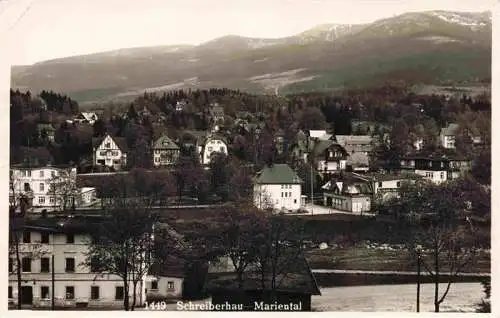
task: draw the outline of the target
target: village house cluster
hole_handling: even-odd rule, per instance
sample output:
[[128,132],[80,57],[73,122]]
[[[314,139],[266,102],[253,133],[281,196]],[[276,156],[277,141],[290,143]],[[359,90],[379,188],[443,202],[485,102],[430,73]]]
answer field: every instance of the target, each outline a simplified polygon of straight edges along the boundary
[[[253,204],[260,209],[288,214],[305,213],[315,206],[322,206],[330,211],[357,214],[370,213],[375,202],[397,196],[402,184],[422,178],[438,183],[457,178],[471,168],[471,159],[443,153],[426,153],[422,152],[423,140],[416,140],[414,144],[415,152],[404,156],[401,160],[399,170],[389,172],[371,172],[370,158],[377,144],[387,139],[379,140],[370,135],[337,135],[325,130],[299,130],[291,150],[294,161],[310,164],[310,185],[293,170],[290,163],[269,163],[253,176]],[[53,296],[58,304],[65,307],[118,305],[126,297],[123,284],[118,277],[111,275],[97,275],[90,266],[82,265],[89,238],[88,225],[77,218],[63,223],[51,223],[49,219],[39,218],[25,225],[21,248],[23,252],[22,262],[23,282],[22,287],[23,303],[39,307],[50,307]],[[77,172],[76,167],[30,164],[11,165],[10,174],[10,202],[17,207],[19,212],[38,214],[76,211],[80,209],[99,209],[101,205],[95,188],[77,186]],[[181,140],[164,133],[151,142],[151,167],[174,169],[183,148],[194,149],[200,163],[207,168],[215,154],[221,153],[229,156],[230,142],[224,132],[224,108],[214,102],[210,108],[212,128],[207,131],[187,131],[195,140]],[[177,299],[182,295],[183,273],[174,266],[166,266],[144,276],[136,290],[137,304],[145,304],[147,294],[157,293],[163,296]],[[130,153],[125,138],[106,134],[103,138],[92,138],[92,165],[111,168],[116,173],[127,169]],[[442,149],[454,149],[458,127],[455,123],[441,129],[438,139]],[[14,259],[10,256],[8,296],[11,303],[16,303],[18,293],[15,274],[13,270]],[[82,112],[68,123],[93,125],[99,119],[95,113]],[[252,123],[243,115],[234,120],[234,125],[243,130],[253,129],[259,134],[259,123]],[[273,138],[278,153],[283,151],[285,137],[281,130]],[[38,129],[53,140],[55,129],[49,125],[39,125]],[[309,298],[304,299],[306,308],[310,308],[310,295],[318,293],[317,286],[311,284]],[[175,105],[175,112],[182,112],[187,103],[180,101]],[[474,144],[480,144],[481,140],[476,136],[470,136]],[[313,192],[305,195],[303,190],[310,187]],[[314,190],[321,198],[314,198]],[[313,180],[319,180],[320,184],[313,184]]]

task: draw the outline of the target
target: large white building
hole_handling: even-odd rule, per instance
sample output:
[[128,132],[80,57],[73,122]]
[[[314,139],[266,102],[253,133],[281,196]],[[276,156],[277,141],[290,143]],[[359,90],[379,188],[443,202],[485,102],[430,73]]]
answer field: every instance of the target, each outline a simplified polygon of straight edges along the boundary
[[21,198],[25,198],[28,202],[30,208],[30,212],[38,212],[54,210],[63,208],[70,209],[73,207],[73,202],[77,203],[79,199],[79,191],[76,185],[76,168],[63,166],[41,166],[22,164],[17,165],[13,165],[10,170],[10,178],[9,195],[11,206],[14,205],[19,208]]
[[118,170],[126,166],[127,162],[127,144],[125,139],[120,137],[111,137],[108,133],[102,138],[93,138],[92,142],[93,150],[93,164],[96,166],[104,166],[111,167]]
[[[54,284],[54,298],[56,307],[67,307],[122,308],[124,296],[124,282],[120,276],[112,274],[102,274],[93,270],[91,266],[86,265],[86,254],[88,250],[90,237],[88,230],[89,223],[77,218],[54,221],[49,218],[31,222],[32,224],[25,226],[20,245],[22,270],[21,283],[21,291],[22,305],[37,307],[50,307],[52,302],[52,288]],[[165,289],[165,293],[169,293],[178,297],[182,287],[182,280],[178,277],[152,277],[146,275],[138,281],[136,288],[136,306],[142,306],[147,298],[146,294],[148,285],[151,291]],[[18,296],[15,254],[9,252],[9,269],[8,298],[10,304],[17,304]],[[129,304],[133,302],[133,285],[130,281],[129,290]],[[54,270],[54,282],[52,278],[52,265]]]
[[270,209],[290,212],[294,212],[300,209],[305,203],[302,198],[302,181],[292,169],[286,164],[276,164],[274,165],[264,167],[257,175],[254,185],[254,205],[260,209]]

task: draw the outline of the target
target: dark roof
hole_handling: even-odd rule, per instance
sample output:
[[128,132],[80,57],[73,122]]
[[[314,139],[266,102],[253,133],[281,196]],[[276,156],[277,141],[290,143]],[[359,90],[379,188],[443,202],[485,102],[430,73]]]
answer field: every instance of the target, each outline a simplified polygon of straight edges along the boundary
[[24,162],[22,163],[14,164],[10,165],[11,170],[12,169],[32,169],[47,168],[66,169],[73,168],[73,166],[67,164],[61,165],[54,165],[44,164],[37,162]]
[[335,146],[343,152],[346,156],[348,155],[345,149],[340,145],[336,142],[332,140],[316,140],[314,144],[312,152],[314,156],[319,156],[323,154],[326,150],[333,146]]
[[87,216],[78,216],[70,217],[67,216],[63,217],[49,217],[43,218],[43,217],[28,219],[20,219],[10,223],[13,229],[29,229],[36,231],[55,233],[73,233],[75,234],[90,233],[93,228],[102,221],[103,217]]
[[173,255],[169,255],[166,259],[161,262],[161,264],[157,262],[152,264],[147,274],[157,277],[176,277],[181,278],[185,277],[185,261],[181,258]]
[[[276,277],[276,290],[281,292],[300,293],[312,295],[321,295],[316,280],[306,259],[300,255],[282,255],[278,260],[277,266],[278,270]],[[239,290],[236,274],[231,266],[220,266],[220,263],[211,263],[209,266],[207,280],[205,289],[210,293],[217,292],[229,292]],[[248,265],[243,275],[243,289],[247,291],[264,290],[270,290],[272,285],[272,270],[270,267],[266,272],[264,283],[262,286],[261,273],[256,266]],[[228,258],[223,258],[222,264]]]
[[255,178],[256,183],[261,184],[301,184],[302,182],[296,173],[286,164],[275,164],[273,165],[264,167],[257,175],[256,180]]
[[173,149],[177,150],[180,149],[178,145],[173,142],[167,135],[163,135],[160,137],[154,142],[153,149]]
[[431,152],[422,151],[418,152],[411,153],[403,157],[402,160],[417,159],[430,160],[435,161],[448,160],[446,161],[453,160],[462,160],[467,161],[471,159],[463,155],[457,154],[454,150],[446,149],[438,149],[437,151]]
[[[110,136],[120,149],[121,150],[125,152],[128,150],[127,142],[125,138],[121,137],[116,137]],[[104,136],[105,137],[92,138],[92,145],[93,149],[95,149],[100,146],[103,141],[108,135]]]

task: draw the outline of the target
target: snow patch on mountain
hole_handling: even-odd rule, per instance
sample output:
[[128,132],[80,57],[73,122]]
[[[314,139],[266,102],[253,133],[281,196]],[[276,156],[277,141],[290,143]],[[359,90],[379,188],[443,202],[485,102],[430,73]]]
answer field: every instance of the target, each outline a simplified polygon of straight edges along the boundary
[[471,16],[457,13],[453,12],[447,12],[435,11],[430,13],[432,14],[432,15],[444,21],[449,23],[458,24],[463,26],[476,27],[480,26],[479,27],[485,26],[488,24],[486,22],[478,20],[478,19]]

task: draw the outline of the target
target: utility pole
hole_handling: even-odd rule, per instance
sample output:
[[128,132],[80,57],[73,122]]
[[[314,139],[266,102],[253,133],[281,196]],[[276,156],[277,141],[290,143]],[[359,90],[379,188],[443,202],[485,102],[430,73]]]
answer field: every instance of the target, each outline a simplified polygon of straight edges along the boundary
[[311,215],[313,215],[314,198],[314,194],[313,177],[313,165],[311,161],[311,176],[310,174],[311,182]]
[[55,310],[55,273],[54,258],[54,254],[52,254],[51,259],[52,275],[52,279],[51,298],[51,310]]
[[420,283],[421,285],[420,278],[420,273],[421,261],[421,257],[422,249],[420,245],[416,247],[417,259],[417,295],[416,312],[420,312]]

